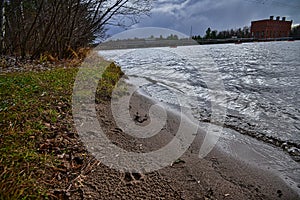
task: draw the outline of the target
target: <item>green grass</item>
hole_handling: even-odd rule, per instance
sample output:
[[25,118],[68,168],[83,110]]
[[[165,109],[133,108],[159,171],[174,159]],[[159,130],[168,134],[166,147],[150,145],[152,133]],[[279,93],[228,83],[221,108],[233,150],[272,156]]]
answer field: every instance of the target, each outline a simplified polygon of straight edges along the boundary
[[[51,138],[63,131],[71,131],[75,129],[72,124],[71,109],[71,105],[73,85],[78,68],[70,68],[68,69],[59,69],[43,72],[36,72],[16,73],[0,75],[0,179],[0,199],[33,199],[46,198],[49,194],[47,191],[51,184],[53,169],[61,163],[56,156],[57,152],[51,151],[41,150],[41,147],[47,138]],[[120,68],[113,64],[104,72],[103,78],[99,83],[96,97],[99,101],[109,99],[112,89],[119,79],[123,74]],[[61,152],[67,152],[68,148],[61,146]]]
[[64,115],[59,113],[62,111],[58,109],[60,105],[67,105],[66,113],[70,112],[72,88],[77,69],[58,69],[56,70],[38,73],[32,72],[8,74],[0,76],[0,128],[1,132],[0,141],[0,199],[18,199],[39,198],[44,197],[48,194],[43,184],[38,184],[43,178],[47,166],[51,166],[55,159],[51,154],[38,152],[38,145],[47,134],[52,134],[47,124],[53,124],[59,121]]

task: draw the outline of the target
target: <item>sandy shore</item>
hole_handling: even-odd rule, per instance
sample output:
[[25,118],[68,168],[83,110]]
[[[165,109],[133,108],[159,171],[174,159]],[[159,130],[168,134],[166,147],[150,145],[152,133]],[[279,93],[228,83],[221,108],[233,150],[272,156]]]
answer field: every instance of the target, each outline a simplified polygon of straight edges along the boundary
[[[111,169],[100,162],[84,179],[81,183],[80,189],[71,195],[71,199],[299,199],[300,197],[295,188],[288,184],[281,175],[270,169],[254,165],[236,156],[231,155],[222,148],[222,145],[218,145],[203,159],[199,159],[198,155],[205,133],[199,128],[198,133],[193,143],[183,156],[176,162],[167,167],[157,171],[149,173],[124,173]],[[176,112],[167,111],[167,121],[160,133],[148,139],[140,139],[134,138],[124,133],[115,123],[111,110],[110,102],[102,102],[96,106],[99,121],[108,138],[115,144],[124,149],[129,151],[140,152],[148,152],[158,149],[167,144],[174,136],[178,128],[180,117]],[[132,97],[130,103],[130,110],[132,117],[139,125],[144,126],[148,124],[150,120],[147,114],[149,109],[155,102],[149,98],[136,92]],[[238,152],[244,151],[239,147]]]

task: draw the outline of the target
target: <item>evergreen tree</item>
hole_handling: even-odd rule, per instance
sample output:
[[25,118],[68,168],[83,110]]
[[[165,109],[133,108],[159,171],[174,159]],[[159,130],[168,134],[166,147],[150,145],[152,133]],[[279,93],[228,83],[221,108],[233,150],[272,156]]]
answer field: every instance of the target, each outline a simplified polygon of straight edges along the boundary
[[209,27],[206,31],[205,39],[206,38],[207,39],[211,39],[211,28]]

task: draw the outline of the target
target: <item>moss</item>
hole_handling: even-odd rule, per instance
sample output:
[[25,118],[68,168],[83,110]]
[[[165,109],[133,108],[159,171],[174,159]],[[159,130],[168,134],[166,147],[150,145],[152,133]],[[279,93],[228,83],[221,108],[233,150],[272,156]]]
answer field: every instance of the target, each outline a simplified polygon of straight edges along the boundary
[[98,103],[102,101],[107,101],[111,99],[112,94],[113,90],[118,82],[119,80],[124,74],[119,66],[118,66],[113,63],[111,63],[105,70],[103,74],[102,73],[102,77],[99,81],[96,93],[96,103]]

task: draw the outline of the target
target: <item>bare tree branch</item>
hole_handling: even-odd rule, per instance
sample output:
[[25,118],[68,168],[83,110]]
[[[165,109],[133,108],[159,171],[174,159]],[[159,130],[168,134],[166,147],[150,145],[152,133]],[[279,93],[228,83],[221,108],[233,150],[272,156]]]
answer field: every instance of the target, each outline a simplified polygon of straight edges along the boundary
[[89,45],[97,36],[105,37],[105,33],[109,25],[114,25],[126,27],[138,22],[141,17],[149,15],[152,4],[152,0],[63,0],[9,0],[5,7],[7,11],[5,15],[7,22],[5,26],[7,33],[3,39],[5,46],[9,48],[9,52],[22,55],[24,57],[29,54],[32,58],[36,58],[45,53],[49,53],[60,58],[68,57],[71,53],[70,49],[74,50]]

